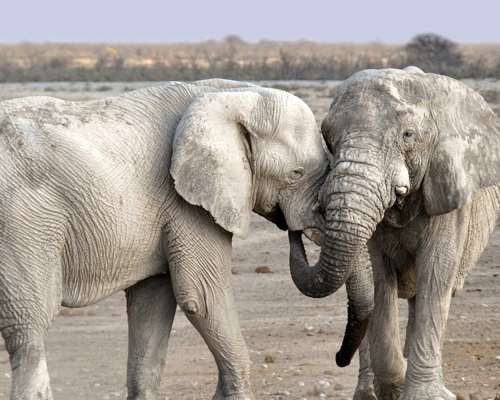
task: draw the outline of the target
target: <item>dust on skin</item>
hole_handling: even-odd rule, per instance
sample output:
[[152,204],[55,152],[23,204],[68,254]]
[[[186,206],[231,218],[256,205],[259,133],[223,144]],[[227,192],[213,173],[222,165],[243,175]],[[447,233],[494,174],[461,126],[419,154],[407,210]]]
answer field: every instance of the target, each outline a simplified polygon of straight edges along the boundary
[[[326,299],[310,299],[300,294],[291,280],[288,263],[288,236],[260,216],[252,215],[250,233],[246,240],[234,239],[232,263],[238,273],[233,276],[234,288],[243,334],[250,352],[252,390],[258,399],[315,399],[321,393],[336,399],[351,399],[357,381],[358,363],[357,356],[349,367],[341,369],[335,365],[335,354],[341,343],[346,322],[345,307],[347,300],[343,289]],[[74,313],[64,313],[55,320],[47,339],[47,358],[55,399],[83,399],[124,398],[126,394],[127,325],[124,293],[120,292],[95,305],[79,309]],[[467,399],[470,394],[481,392],[480,398],[493,398],[500,394],[500,359],[500,318],[500,227],[497,226],[479,262],[467,278],[459,295],[452,301],[443,350],[443,373],[447,388]],[[213,395],[217,384],[215,363],[203,340],[181,312],[177,312],[159,398],[204,400]],[[318,126],[326,115],[332,100],[331,91],[324,89],[319,82],[317,87],[293,89],[314,109]],[[0,398],[9,398],[11,373],[7,353],[0,343]],[[119,94],[112,92],[74,92],[61,90],[55,94],[73,101]],[[42,84],[40,87],[19,88],[18,95],[47,95]],[[404,338],[407,310],[405,301],[400,299],[400,335]],[[314,264],[320,249],[306,242],[310,262]],[[269,266],[275,274],[255,274],[254,269],[260,266]],[[264,362],[267,355],[276,357],[274,363]],[[136,88],[128,83],[112,90],[121,90],[125,87]]]

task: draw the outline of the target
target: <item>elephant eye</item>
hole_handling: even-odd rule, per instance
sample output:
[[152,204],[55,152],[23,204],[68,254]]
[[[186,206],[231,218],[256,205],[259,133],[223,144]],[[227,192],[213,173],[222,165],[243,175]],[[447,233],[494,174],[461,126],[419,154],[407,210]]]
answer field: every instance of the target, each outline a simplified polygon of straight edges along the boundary
[[302,167],[298,167],[291,171],[289,176],[290,176],[291,179],[297,179],[303,176],[304,174],[304,168]]
[[414,131],[409,129],[408,129],[404,131],[403,135],[404,139],[409,139],[414,136]]

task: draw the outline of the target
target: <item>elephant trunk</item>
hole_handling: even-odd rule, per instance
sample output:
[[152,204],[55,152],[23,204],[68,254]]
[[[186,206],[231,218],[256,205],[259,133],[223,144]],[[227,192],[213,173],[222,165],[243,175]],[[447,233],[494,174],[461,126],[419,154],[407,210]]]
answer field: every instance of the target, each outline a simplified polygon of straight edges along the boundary
[[325,184],[327,195],[326,226],[323,244],[318,262],[312,269],[308,264],[300,233],[296,232],[289,232],[290,250],[290,266],[292,278],[298,289],[304,294],[310,297],[324,297],[336,292],[345,282],[349,301],[348,310],[348,322],[341,350],[337,353],[336,360],[339,367],[348,365],[364,337],[367,331],[373,308],[373,279],[367,243],[384,215],[384,207],[381,201],[373,200],[374,194],[379,192],[379,188],[371,187],[370,181],[363,180],[349,176],[341,176],[332,173]]

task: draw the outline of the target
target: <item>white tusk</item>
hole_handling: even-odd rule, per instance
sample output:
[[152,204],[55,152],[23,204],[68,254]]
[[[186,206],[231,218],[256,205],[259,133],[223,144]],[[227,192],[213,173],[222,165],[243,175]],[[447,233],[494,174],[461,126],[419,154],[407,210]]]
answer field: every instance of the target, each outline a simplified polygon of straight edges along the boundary
[[317,246],[322,246],[324,240],[323,235],[320,230],[313,228],[307,228],[303,230],[304,235],[310,240],[314,242]]
[[408,192],[408,188],[405,186],[396,186],[395,190],[397,195],[401,196],[406,194]]

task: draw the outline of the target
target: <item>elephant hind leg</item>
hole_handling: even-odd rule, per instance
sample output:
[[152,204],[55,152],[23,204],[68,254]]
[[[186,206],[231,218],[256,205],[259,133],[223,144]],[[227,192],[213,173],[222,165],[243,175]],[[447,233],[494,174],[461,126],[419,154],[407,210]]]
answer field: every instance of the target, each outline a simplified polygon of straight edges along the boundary
[[[10,359],[12,371],[12,389],[11,398],[18,400],[49,400],[53,399],[50,387],[50,381],[47,369],[43,337],[23,344],[10,353]],[[11,347],[11,342],[7,338],[6,343]]]
[[[55,273],[53,277],[46,271],[53,270],[51,266],[40,268],[31,264],[29,268],[15,271],[16,279],[12,281],[12,275],[7,278],[3,276],[0,280],[0,329],[5,342],[6,348],[10,355],[10,362],[12,370],[12,385],[11,398],[18,400],[47,400],[53,398],[50,387],[50,381],[47,369],[44,341],[50,325],[53,319],[60,309],[61,279]],[[37,277],[34,271],[41,271],[45,272]],[[14,270],[9,270],[10,274]]]
[[165,362],[168,343],[177,305],[173,292],[169,275],[161,275],[148,278],[138,283],[126,290],[129,333],[129,348],[127,370],[128,399],[157,399],[162,372]]

